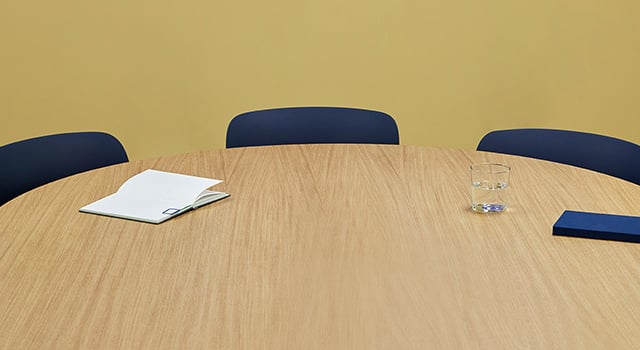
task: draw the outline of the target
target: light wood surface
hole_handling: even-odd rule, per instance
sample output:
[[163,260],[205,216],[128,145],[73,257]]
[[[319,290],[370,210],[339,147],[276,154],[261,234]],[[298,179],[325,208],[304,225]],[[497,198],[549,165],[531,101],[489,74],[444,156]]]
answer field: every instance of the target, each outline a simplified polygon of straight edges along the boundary
[[[141,348],[220,349],[640,349],[640,244],[552,236],[552,225],[565,209],[632,215],[639,215],[640,186],[583,169],[532,159],[472,151],[409,146],[355,145],[297,145],[205,151],[113,166],[70,177],[32,191],[0,207],[0,349],[136,349]],[[78,208],[115,191],[126,179],[148,168],[226,180],[213,188],[231,193],[231,197],[157,225],[80,213]],[[469,164],[483,161],[502,162],[512,166],[510,206],[505,213],[489,215],[473,213],[470,208]]]

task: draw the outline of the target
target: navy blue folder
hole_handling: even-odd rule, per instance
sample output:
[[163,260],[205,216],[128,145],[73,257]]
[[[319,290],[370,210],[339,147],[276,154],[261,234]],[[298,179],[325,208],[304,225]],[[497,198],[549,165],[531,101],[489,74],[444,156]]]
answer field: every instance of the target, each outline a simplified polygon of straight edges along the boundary
[[559,218],[553,226],[553,235],[609,240],[640,243],[640,217],[586,212],[571,211],[566,210]]

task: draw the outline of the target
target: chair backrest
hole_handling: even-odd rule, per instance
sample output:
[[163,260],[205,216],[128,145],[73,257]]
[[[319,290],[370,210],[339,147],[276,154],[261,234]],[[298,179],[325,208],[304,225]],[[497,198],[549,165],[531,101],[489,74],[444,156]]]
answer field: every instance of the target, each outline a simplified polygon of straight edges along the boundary
[[100,132],[76,132],[48,135],[24,140],[5,145],[0,147],[0,205],[32,189],[61,178],[85,171],[128,161],[128,157],[122,144],[112,135]]
[[526,128],[522,129],[498,130],[490,132],[483,137],[477,146],[477,150],[509,154],[523,156],[557,162],[592,170],[620,178],[640,185],[640,145],[609,136],[576,131],[551,129]]
[[227,127],[226,148],[253,146],[292,144],[327,143],[399,144],[399,133],[395,120],[388,114],[377,111],[363,109],[339,107],[290,107],[254,111],[241,114],[233,118]]

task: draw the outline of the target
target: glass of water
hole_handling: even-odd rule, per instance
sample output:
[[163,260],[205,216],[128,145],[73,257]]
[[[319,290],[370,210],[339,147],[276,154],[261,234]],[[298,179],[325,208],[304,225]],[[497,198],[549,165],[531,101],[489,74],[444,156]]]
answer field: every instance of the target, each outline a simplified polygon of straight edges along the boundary
[[494,163],[482,163],[480,164],[475,164],[470,167],[471,171],[471,204],[473,211],[481,213],[500,212],[504,211],[507,207],[507,194],[509,186],[510,167],[506,165]]

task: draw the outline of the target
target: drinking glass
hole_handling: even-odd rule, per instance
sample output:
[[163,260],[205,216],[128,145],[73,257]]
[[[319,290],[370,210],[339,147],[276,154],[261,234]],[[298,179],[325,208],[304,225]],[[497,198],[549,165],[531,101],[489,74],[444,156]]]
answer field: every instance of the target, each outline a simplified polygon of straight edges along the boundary
[[471,204],[473,211],[481,213],[502,212],[507,209],[507,198],[509,185],[510,167],[504,164],[490,163],[471,164]]

